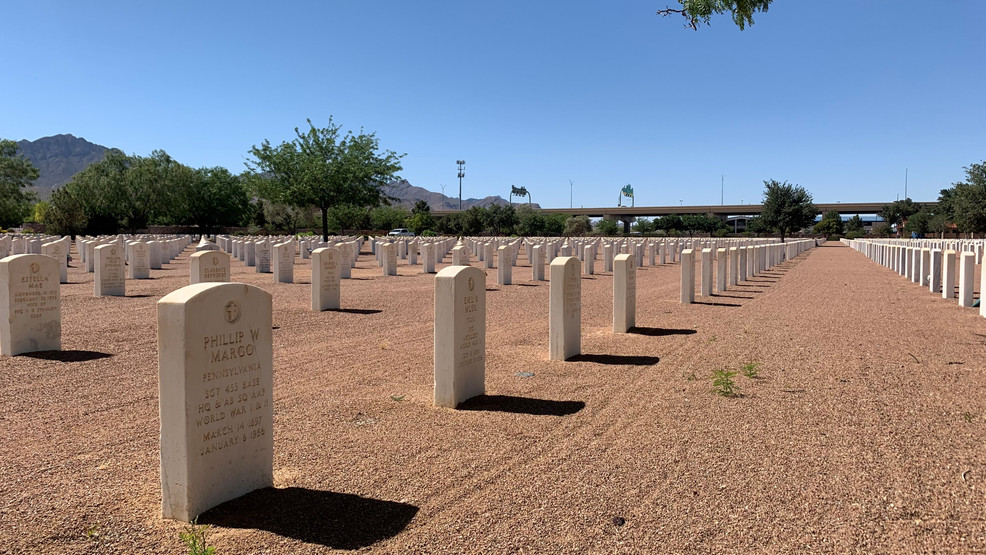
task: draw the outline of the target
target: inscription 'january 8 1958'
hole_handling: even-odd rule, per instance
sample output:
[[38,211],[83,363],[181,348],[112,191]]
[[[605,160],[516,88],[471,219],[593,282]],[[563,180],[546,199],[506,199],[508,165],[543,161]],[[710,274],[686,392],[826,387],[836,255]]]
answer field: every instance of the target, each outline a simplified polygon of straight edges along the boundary
[[[197,431],[202,436],[198,455],[205,456],[269,434],[264,416],[270,404],[269,393],[262,380],[263,371],[271,371],[262,367],[256,356],[256,344],[260,335],[260,328],[225,332],[203,336],[201,345],[209,363],[201,374],[202,394],[194,419]],[[223,309],[226,322],[235,323],[240,316],[238,303],[232,302]]]

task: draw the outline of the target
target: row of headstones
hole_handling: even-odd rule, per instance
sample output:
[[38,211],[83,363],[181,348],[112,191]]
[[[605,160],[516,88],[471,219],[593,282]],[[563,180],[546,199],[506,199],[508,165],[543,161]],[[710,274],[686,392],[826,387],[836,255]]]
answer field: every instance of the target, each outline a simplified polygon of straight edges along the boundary
[[[940,246],[961,248],[965,250],[945,249],[919,246],[912,241],[888,241],[850,240],[842,239],[841,241],[879,265],[886,267],[912,282],[928,288],[931,293],[940,293],[944,299],[955,298],[956,275],[958,280],[958,305],[965,307],[972,307],[974,303],[974,275],[977,258],[981,264],[983,249],[983,244],[963,241],[954,241],[934,242]],[[986,271],[981,274],[981,291],[986,291]],[[981,301],[980,312],[986,318],[986,308]]]
[[[273,486],[273,388],[272,296],[259,287],[237,283],[199,283],[171,293],[158,301],[158,330],[161,433],[160,442],[162,516],[190,522],[210,508],[254,490]],[[485,394],[486,322],[486,274],[477,267],[452,265],[439,272],[435,279],[434,405],[454,408],[470,397]],[[552,360],[565,360],[581,353],[581,265],[575,257],[559,257],[550,264],[549,350]],[[616,257],[614,275],[614,332],[625,332],[635,325],[636,289],[634,256],[627,254]],[[339,265],[339,248],[329,247],[313,250],[313,277],[326,262]]]
[[[713,249],[705,248],[700,251],[701,268],[700,291],[703,297],[711,296],[713,292],[720,293],[725,292],[728,288],[770,269],[783,262],[794,258],[817,245],[816,240],[800,240],[771,244]],[[695,302],[695,252],[691,249],[685,249],[681,254],[681,270],[680,303],[687,304]],[[712,264],[715,259],[715,270]],[[713,290],[713,280],[716,286]]]

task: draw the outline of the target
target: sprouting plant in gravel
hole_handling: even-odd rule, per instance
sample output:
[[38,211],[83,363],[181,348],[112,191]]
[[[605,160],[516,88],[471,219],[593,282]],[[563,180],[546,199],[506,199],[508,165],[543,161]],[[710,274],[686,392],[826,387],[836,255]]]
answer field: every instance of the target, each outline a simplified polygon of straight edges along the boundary
[[728,371],[723,368],[713,371],[712,381],[713,385],[713,392],[724,397],[733,397],[738,396],[739,388],[732,378],[738,373],[735,371]]
[[745,377],[753,379],[758,377],[759,372],[758,368],[759,364],[755,362],[751,362],[743,365],[742,368],[742,372]]
[[967,423],[971,423],[974,419],[974,415],[969,412],[964,412],[962,416]]
[[683,372],[682,377],[684,378],[688,381],[694,381],[698,379],[698,378],[694,371],[690,371],[692,372],[687,374]]
[[207,547],[206,542],[207,531],[210,527],[209,525],[197,526],[197,518],[188,526],[186,526],[185,531],[180,532],[180,537],[188,549],[188,555],[214,555],[216,547]]

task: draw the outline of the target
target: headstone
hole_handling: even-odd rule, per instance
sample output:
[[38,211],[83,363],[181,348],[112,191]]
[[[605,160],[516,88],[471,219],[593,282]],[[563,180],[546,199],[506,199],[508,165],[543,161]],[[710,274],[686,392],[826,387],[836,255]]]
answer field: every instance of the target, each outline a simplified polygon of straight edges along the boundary
[[94,295],[98,297],[103,296],[125,296],[125,264],[123,248],[114,243],[97,246],[94,250],[95,257],[94,266],[95,271],[94,280]]
[[943,252],[942,275],[942,297],[946,299],[954,298],[955,295],[956,251],[952,250],[947,250]]
[[531,249],[532,280],[533,281],[544,281],[544,247],[541,245],[534,245]]
[[581,353],[581,279],[578,259],[570,256],[562,256],[554,259],[550,265],[549,288],[549,359],[554,360],[566,360]]
[[614,264],[614,270],[613,293],[614,297],[613,320],[613,333],[625,333],[635,325],[636,293],[636,267],[632,255],[620,254],[615,257]]
[[259,287],[240,283],[200,283],[174,291],[158,301],[158,334],[162,511],[164,517],[190,522],[206,510],[255,490],[273,486],[272,325],[272,296]]
[[942,251],[936,248],[931,250],[930,265],[930,273],[929,290],[933,293],[941,293],[942,275]]
[[[254,244],[256,263],[255,269],[257,273],[271,273],[271,244],[266,240],[263,239],[258,241]],[[246,244],[244,248],[249,248],[250,244]]]
[[510,262],[510,247],[506,246],[500,246],[497,251],[497,285],[510,285],[512,282],[512,266]]
[[61,349],[60,286],[58,262],[54,258],[45,255],[19,254],[0,259],[0,355],[13,356],[23,353]]
[[706,297],[711,296],[712,292],[713,284],[712,248],[704,248],[701,252],[701,296]]
[[162,244],[158,241],[150,241],[147,243],[149,251],[149,261],[150,269],[162,269],[163,256],[162,253]]
[[138,242],[128,244],[129,254],[128,277],[131,279],[150,279],[150,251],[147,243]]
[[292,242],[288,241],[273,245],[272,268],[275,283],[293,283],[294,251],[294,246]]
[[974,299],[974,282],[975,260],[975,252],[963,251],[960,256],[959,279],[959,296],[958,301],[960,306],[965,307],[971,307]]
[[685,249],[680,253],[681,266],[680,303],[687,304],[693,303],[695,299],[694,266],[694,251],[691,249]]
[[219,247],[203,236],[200,241],[195,248],[196,252],[219,250]]
[[470,254],[468,248],[460,243],[452,249],[452,264],[457,266],[470,264]]
[[386,243],[379,249],[382,251],[383,271],[383,276],[398,275],[397,268],[398,255],[396,243]]
[[335,247],[315,249],[312,253],[312,267],[311,294],[312,310],[321,311],[340,308],[341,270],[343,265],[340,249]]
[[60,283],[68,283],[67,277],[68,259],[68,247],[61,241],[53,241],[42,245],[42,254],[55,258],[59,263],[59,275]]
[[716,282],[716,290],[721,293],[727,290],[727,276],[728,258],[727,249],[723,248],[717,249],[716,266],[717,271]]
[[454,408],[467,399],[485,394],[486,277],[482,270],[469,266],[449,266],[438,272],[435,278],[434,351],[434,405]]
[[[494,246],[493,242],[488,242],[480,249],[477,251],[484,256],[484,268],[490,269],[494,267],[494,255],[496,247]],[[497,264],[502,264],[502,258],[496,261]]]
[[735,287],[738,283],[739,261],[739,251],[738,247],[731,247],[729,250],[729,269],[728,284]]
[[189,257],[190,261],[190,284],[213,282],[230,282],[230,256],[218,249],[214,250],[207,249],[205,250],[198,250]]

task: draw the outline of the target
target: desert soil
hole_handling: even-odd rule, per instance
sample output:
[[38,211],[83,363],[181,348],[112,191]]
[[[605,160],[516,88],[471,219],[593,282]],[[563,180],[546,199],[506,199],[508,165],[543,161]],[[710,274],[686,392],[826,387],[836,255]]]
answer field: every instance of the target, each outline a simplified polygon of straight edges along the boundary
[[[986,371],[986,319],[875,264],[845,246],[829,243],[721,294],[687,306],[678,303],[678,264],[638,269],[637,333],[612,334],[612,274],[583,277],[583,356],[568,362],[548,361],[548,282],[533,282],[522,254],[511,286],[496,286],[494,269],[487,280],[487,397],[463,410],[433,408],[433,277],[401,262],[398,277],[385,277],[367,253],[342,288],[343,311],[311,312],[309,260],[296,260],[294,284],[273,284],[273,278],[233,260],[233,280],[259,285],[274,295],[274,488],[257,492],[201,515],[217,553],[319,553],[342,550],[407,553],[593,552],[986,552]],[[160,518],[156,300],[187,283],[189,249],[149,280],[127,280],[127,298],[93,298],[93,278],[74,263],[62,293],[63,352],[0,358],[0,553],[183,553],[183,523]],[[718,369],[737,370],[755,363],[758,377],[735,376],[741,397],[712,394],[711,374]]]

